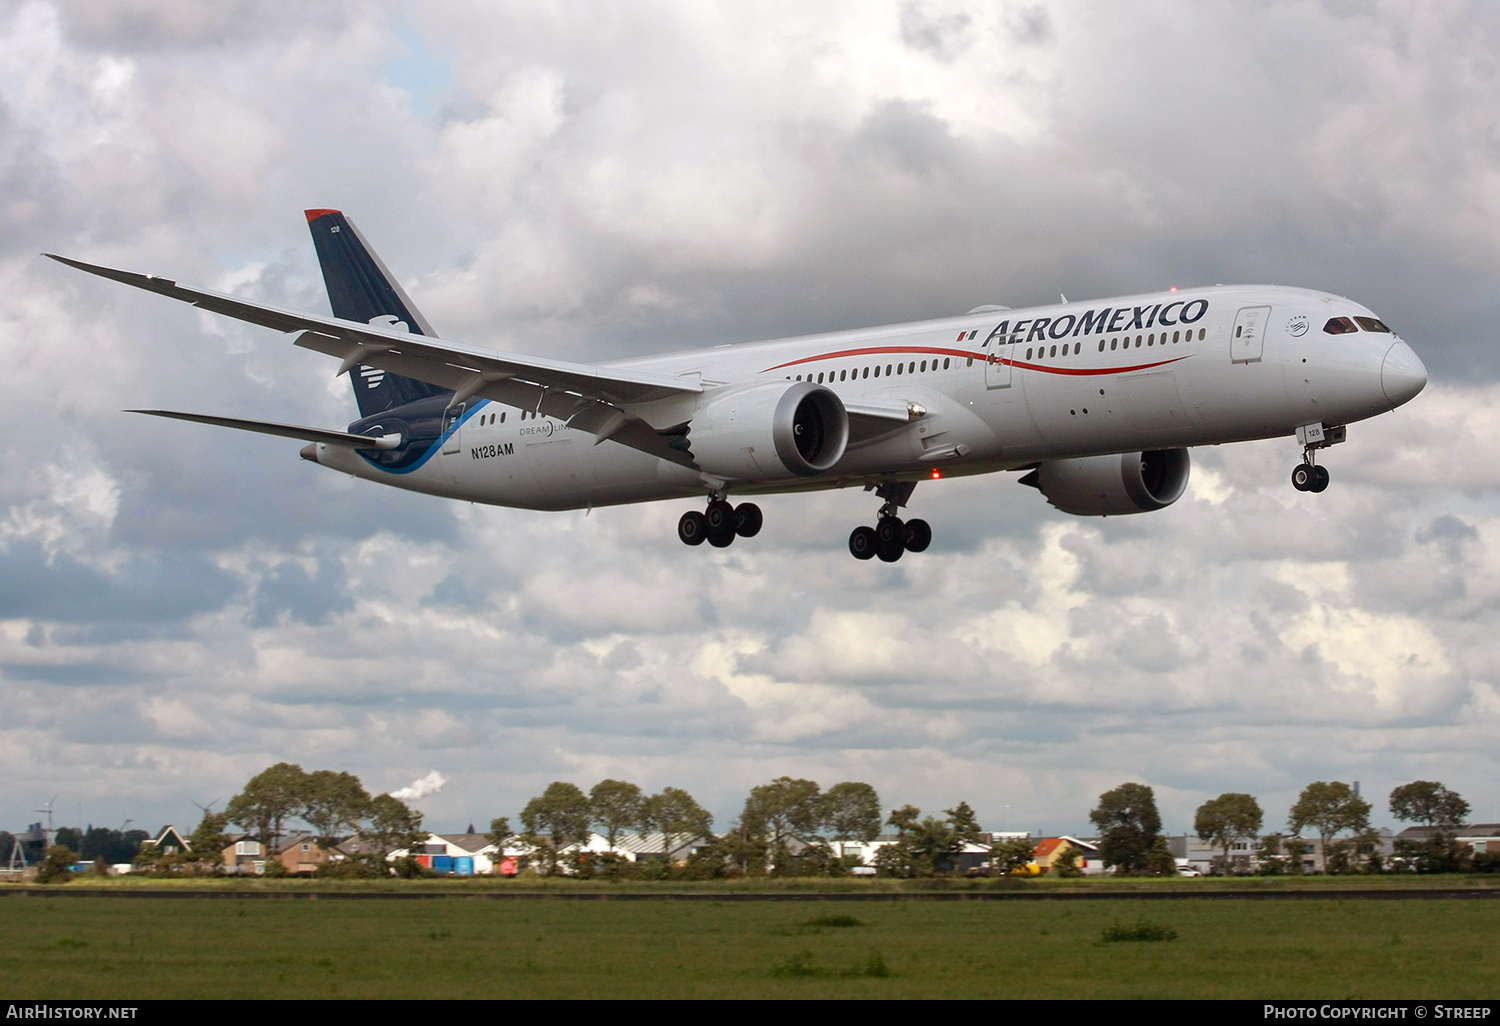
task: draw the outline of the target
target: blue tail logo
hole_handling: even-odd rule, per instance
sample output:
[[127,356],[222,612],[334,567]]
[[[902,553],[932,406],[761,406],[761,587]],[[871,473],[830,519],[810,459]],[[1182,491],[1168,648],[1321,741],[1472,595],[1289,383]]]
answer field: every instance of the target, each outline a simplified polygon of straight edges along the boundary
[[[434,331],[357,229],[339,210],[315,209],[306,212],[333,314],[342,319],[390,327],[416,334],[435,336]],[[361,417],[368,417],[425,398],[449,394],[450,390],[363,365],[351,377]]]

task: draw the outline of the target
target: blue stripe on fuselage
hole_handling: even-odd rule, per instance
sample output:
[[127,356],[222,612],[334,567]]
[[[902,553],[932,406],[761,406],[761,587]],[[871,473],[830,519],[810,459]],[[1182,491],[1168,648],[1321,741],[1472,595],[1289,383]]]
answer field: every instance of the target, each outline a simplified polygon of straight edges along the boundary
[[481,399],[471,405],[457,421],[440,435],[420,458],[413,463],[404,467],[394,468],[383,466],[375,460],[361,452],[361,457],[374,468],[390,474],[408,474],[420,468],[435,454],[440,452],[445,441],[476,413],[492,401]]

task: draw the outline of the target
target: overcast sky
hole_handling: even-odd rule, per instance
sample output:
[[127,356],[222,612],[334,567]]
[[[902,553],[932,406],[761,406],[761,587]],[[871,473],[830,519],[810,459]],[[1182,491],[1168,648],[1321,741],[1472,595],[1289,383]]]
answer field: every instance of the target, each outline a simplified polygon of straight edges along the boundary
[[[18,831],[56,793],[59,822],[185,826],[273,761],[353,771],[376,792],[440,771],[448,787],[418,803],[438,830],[512,816],[553,779],[686,787],[728,825],[750,787],[782,774],[874,783],[887,807],[974,805],[986,829],[1081,832],[1100,792],[1128,780],[1153,785],[1170,831],[1189,830],[1196,805],[1226,790],[1259,795],[1271,830],[1310,780],[1359,780],[1383,825],[1391,786],[1437,778],[1467,796],[1479,820],[1500,821],[1500,354],[1500,9],[1485,2],[1056,4],[908,2],[347,3],[0,1],[0,652],[0,826]],[[1190,491],[1167,511],[1104,521],[1063,516],[1009,474],[920,485],[911,506],[936,532],[930,552],[892,566],[851,560],[846,537],[878,504],[855,491],[765,500],[766,530],[726,550],[687,550],[674,537],[683,502],[550,515],[465,505],[348,480],[297,458],[298,443],[128,416],[125,407],[161,407],[341,427],[356,416],[347,381],[287,338],[80,274],[38,257],[50,250],[322,313],[328,306],[301,210],[337,206],[352,217],[445,338],[580,361],[1035,303],[1221,282],[1272,282],[1344,293],[1372,307],[1412,343],[1433,374],[1425,393],[1325,454],[1334,482],[1321,496],[1292,490],[1293,439],[1195,451]]]

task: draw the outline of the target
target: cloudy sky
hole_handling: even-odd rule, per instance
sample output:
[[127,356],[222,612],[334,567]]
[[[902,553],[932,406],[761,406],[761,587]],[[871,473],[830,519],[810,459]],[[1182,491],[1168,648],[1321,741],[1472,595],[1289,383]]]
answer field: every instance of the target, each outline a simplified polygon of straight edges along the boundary
[[[1391,786],[1438,778],[1500,821],[1500,361],[1493,328],[1500,306],[1500,10],[1485,2],[1045,4],[933,0],[757,3],[226,3],[221,0],[0,0],[0,580],[0,826],[20,830],[55,793],[61,822],[186,824],[272,761],[349,770],[382,791],[439,771],[450,783],[419,803],[440,830],[514,814],[552,779],[687,787],[727,825],[750,787],[781,774],[875,783],[887,806],[974,804],[986,828],[1081,832],[1099,792],[1130,779],[1154,785],[1169,830],[1188,830],[1197,804],[1226,790],[1258,794],[1273,828],[1308,781],[1359,780],[1382,825]],[[1373,307],[1413,344],[1433,373],[1429,389],[1400,411],[1351,428],[1322,496],[1291,490],[1292,439],[1196,451],[1191,489],[1168,511],[1105,521],[1065,517],[1007,475],[921,485],[912,506],[937,532],[930,552],[892,566],[851,560],[845,539],[876,505],[856,492],[765,500],[766,530],[728,550],[687,550],[674,537],[684,502],[553,515],[469,506],[354,482],[296,458],[299,444],[129,416],[124,407],[163,407],[343,427],[355,406],[333,363],[278,336],[79,274],[37,256],[50,250],[310,310],[328,309],[301,209],[347,210],[445,338],[584,361],[1030,303],[1220,282],[1276,282],[1344,293]]]

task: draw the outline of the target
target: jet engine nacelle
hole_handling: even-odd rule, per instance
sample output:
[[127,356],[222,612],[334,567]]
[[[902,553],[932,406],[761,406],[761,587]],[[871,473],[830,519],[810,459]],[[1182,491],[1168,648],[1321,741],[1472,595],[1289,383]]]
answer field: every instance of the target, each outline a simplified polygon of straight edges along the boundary
[[839,397],[831,389],[808,382],[761,385],[711,401],[692,419],[688,440],[693,459],[704,472],[732,480],[779,479],[817,474],[832,468],[843,455],[849,438],[848,415]]
[[1190,459],[1187,449],[1177,448],[1045,462],[1022,479],[1022,483],[1037,487],[1053,506],[1064,512],[1085,516],[1123,515],[1161,509],[1175,502],[1185,490],[1190,472]]

